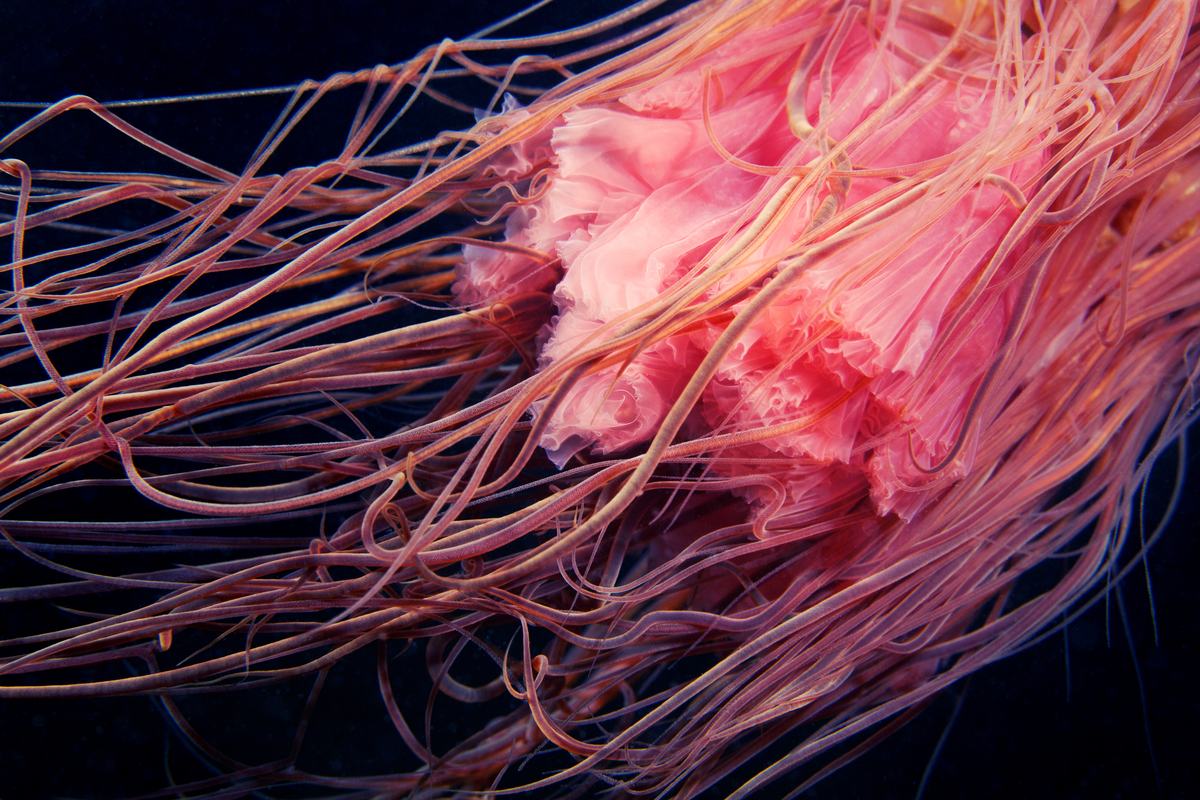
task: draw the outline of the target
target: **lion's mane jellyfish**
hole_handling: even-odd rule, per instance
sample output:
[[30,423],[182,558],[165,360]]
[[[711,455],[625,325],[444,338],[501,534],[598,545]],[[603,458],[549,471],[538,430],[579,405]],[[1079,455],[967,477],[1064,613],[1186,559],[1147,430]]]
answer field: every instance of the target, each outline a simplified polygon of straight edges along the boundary
[[[0,531],[31,572],[0,594],[11,611],[58,603],[59,617],[0,641],[0,698],[152,695],[214,776],[177,788],[193,796],[293,784],[429,798],[459,791],[604,790],[694,798],[710,790],[747,798],[785,775],[802,791],[902,726],[944,689],[1072,619],[1131,569],[1157,534],[1138,502],[1153,465],[1192,421],[1200,309],[1200,40],[1193,2],[795,2],[704,2],[662,15],[651,1],[567,32],[499,40],[497,31],[428,48],[408,62],[300,86],[243,169],[231,170],[182,152],[87,97],[66,98],[0,139],[12,286],[0,301]],[[339,663],[367,650],[401,761],[392,774],[339,777],[305,766],[305,735]],[[188,717],[196,702],[303,682],[308,693],[288,757],[258,767],[222,751]],[[92,116],[159,160],[146,171],[71,172],[13,156],[66,115]],[[338,94],[362,93],[340,148],[315,165],[274,170],[290,140]],[[469,120],[426,141],[396,141],[413,115],[437,104]],[[86,503],[100,492],[123,499],[115,518],[91,519]]]

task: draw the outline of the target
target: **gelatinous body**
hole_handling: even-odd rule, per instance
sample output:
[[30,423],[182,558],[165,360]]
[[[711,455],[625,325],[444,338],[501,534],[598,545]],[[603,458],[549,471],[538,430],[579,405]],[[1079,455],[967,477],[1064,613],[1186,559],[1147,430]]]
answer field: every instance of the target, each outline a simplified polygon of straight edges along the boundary
[[[745,758],[749,766],[719,785],[727,793],[779,758],[812,766],[841,753],[831,740],[870,728],[1031,638],[1102,587],[1121,534],[1138,467],[1166,414],[1173,433],[1187,420],[1194,306],[1195,63],[1189,4],[1086,7],[1072,26],[980,6],[960,29],[951,3],[888,8],[771,3],[693,11],[641,52],[609,68],[564,56],[582,45],[528,41],[520,49],[552,52],[562,63],[509,71],[483,48],[449,47],[427,87],[465,107],[453,127],[473,130],[427,149],[369,144],[410,89],[375,118],[390,89],[418,85],[437,52],[376,75],[374,88],[328,152],[289,162],[291,131],[264,161],[159,164],[77,182],[31,156],[28,191],[19,163],[6,161],[11,233],[25,232],[22,283],[6,301],[13,401],[4,407],[5,526],[26,565],[43,558],[77,572],[35,578],[76,588],[9,591],[12,609],[48,601],[74,608],[75,591],[118,599],[43,627],[75,629],[6,648],[6,696],[175,692],[184,717],[204,719],[196,687],[317,674],[343,657],[313,705],[319,720],[346,664],[387,686],[397,760],[375,786],[465,788],[520,785],[576,763],[567,782],[604,776],[687,795]],[[104,490],[123,498],[113,511],[160,523],[112,530],[80,517],[57,533],[37,525]],[[298,762],[305,782],[351,787],[305,749]],[[53,134],[58,119],[12,143],[9,160]],[[108,544],[137,549],[142,563],[113,568]],[[134,672],[86,673],[91,662],[125,658]],[[539,99],[535,91],[564,70],[582,75]],[[259,541],[224,519],[258,516]],[[526,753],[561,753],[518,772]],[[789,745],[753,759],[787,730]],[[231,784],[257,778],[228,763]],[[39,244],[45,230],[81,238]],[[783,275],[772,303],[751,309]],[[220,536],[253,552],[221,551]],[[493,101],[499,115],[466,116]],[[135,131],[136,151],[158,145]]]

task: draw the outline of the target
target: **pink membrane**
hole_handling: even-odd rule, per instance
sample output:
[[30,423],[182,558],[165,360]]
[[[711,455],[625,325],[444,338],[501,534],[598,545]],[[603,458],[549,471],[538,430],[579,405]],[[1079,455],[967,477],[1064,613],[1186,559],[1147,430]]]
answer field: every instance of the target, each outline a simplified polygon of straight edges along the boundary
[[[745,333],[718,369],[688,423],[689,435],[747,433],[785,424],[747,444],[714,449],[708,474],[734,478],[770,474],[786,492],[776,513],[820,512],[868,490],[877,511],[911,519],[932,496],[931,486],[965,474],[971,463],[970,445],[935,479],[916,468],[944,460],[959,436],[969,402],[987,366],[994,360],[1011,312],[1014,291],[1006,281],[1015,253],[997,266],[985,286],[975,287],[1019,211],[1002,191],[974,183],[946,198],[935,197],[896,213],[883,226],[811,267]],[[790,131],[786,96],[811,20],[802,18],[740,35],[688,68],[606,106],[570,110],[540,135],[511,148],[491,168],[517,181],[539,164],[549,165],[549,187],[537,200],[520,207],[507,221],[506,240],[561,260],[563,275],[553,293],[558,313],[543,337],[543,368],[614,332],[697,266],[732,228],[746,225],[778,184],[725,158],[707,133],[702,102],[707,79],[712,137],[739,159],[761,165],[805,164],[820,154]],[[581,379],[551,413],[540,443],[560,469],[581,449],[610,454],[649,441],[730,317],[650,345],[625,366],[601,369]],[[836,52],[819,51],[807,96],[809,124],[823,123],[832,143],[849,136],[911,78],[916,70],[897,48],[928,56],[942,44],[929,33],[897,31],[885,48],[860,24],[852,26]],[[993,92],[933,78],[849,148],[854,169],[899,167],[952,155],[990,126],[995,110]],[[546,284],[548,266],[525,255],[468,245],[454,291],[463,304],[489,303]],[[718,293],[789,248],[804,233],[828,189],[820,185],[790,211],[763,246],[740,261],[708,291]],[[993,170],[1025,191],[1031,188],[1043,161],[1039,154]],[[895,185],[890,178],[854,177],[843,206],[849,207]],[[949,350],[937,346],[954,316],[954,299],[976,290],[978,295]],[[760,504],[778,501],[770,481],[746,481],[734,491]],[[818,120],[822,64],[831,65],[829,119]]]

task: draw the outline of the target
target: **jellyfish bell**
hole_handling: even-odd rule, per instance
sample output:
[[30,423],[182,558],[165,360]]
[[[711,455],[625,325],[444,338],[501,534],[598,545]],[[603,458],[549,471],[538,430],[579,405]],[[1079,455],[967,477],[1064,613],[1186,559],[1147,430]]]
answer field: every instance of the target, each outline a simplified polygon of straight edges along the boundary
[[[751,493],[751,488],[756,486],[761,487],[761,483],[755,484],[748,484],[744,481],[739,485],[732,484],[748,476],[738,473],[736,468],[739,461],[744,462],[748,460],[753,460],[765,469],[770,467],[772,458],[778,461],[779,453],[757,451],[749,453],[737,452],[737,458],[728,458],[723,462],[718,458],[712,458],[712,467],[708,474],[731,484],[725,492],[733,492],[737,494],[721,494],[714,503],[707,506],[698,504],[685,509],[688,514],[680,516],[677,520],[669,515],[659,515],[655,524],[661,525],[668,528],[661,537],[657,537],[646,547],[652,554],[652,561],[651,566],[668,563],[695,542],[712,533],[719,528],[730,528],[740,525],[746,525],[746,509],[755,509],[759,511],[767,506],[766,501]],[[701,597],[701,591],[697,590],[675,592],[669,597],[663,598],[664,606],[657,608],[653,606],[653,600],[647,599],[645,605],[641,606],[642,613],[660,612],[664,615],[687,609],[683,602],[696,603],[692,608],[703,609],[710,612],[716,607],[727,608],[730,614],[737,614],[742,608],[752,607],[757,600],[756,595],[773,600],[795,583],[794,577],[783,572],[772,572],[768,570],[771,574],[765,578],[760,578],[752,573],[748,580],[745,575],[738,576],[735,571],[729,570],[721,574],[707,573],[702,587],[706,590],[718,585],[723,587],[723,594],[719,595],[715,592],[708,592],[709,597]],[[797,551],[803,549],[809,560],[805,566],[811,567],[813,563],[827,563],[831,565],[835,564],[837,559],[847,557],[843,550],[850,549],[847,543],[848,538],[854,543],[862,543],[869,547],[873,544],[868,538],[865,542],[867,532],[860,530],[856,532],[856,537],[827,537],[810,548],[801,543],[796,545]],[[339,386],[325,390],[332,393],[337,402],[341,404],[341,408],[348,408],[362,423],[368,430],[372,430],[372,435],[378,436],[383,435],[382,430],[393,430],[398,426],[394,419],[389,421],[385,418],[382,422],[373,418],[363,418],[362,414],[367,413],[360,410],[358,406],[351,405],[356,398],[352,396],[348,389]],[[618,449],[614,449],[611,453],[597,452],[591,447],[593,443],[589,442],[574,455],[574,460],[570,460],[564,456],[562,465],[569,470],[588,469],[587,465],[580,467],[581,460],[593,463],[602,462],[606,458],[613,457],[614,453],[619,458],[622,452]],[[389,492],[394,488],[395,492],[392,499],[399,499],[401,504],[397,507],[406,512],[411,506],[404,505],[406,495],[401,492],[414,491],[420,490],[428,494],[430,490],[427,482],[431,480],[430,475],[438,474],[429,467],[423,475],[414,475],[413,487],[400,486],[397,481],[382,486]],[[718,427],[721,421],[732,413],[730,409],[736,409],[741,398],[735,396],[725,407],[720,406],[721,398],[716,396],[712,401],[712,407],[716,408],[717,412],[710,411],[710,415],[707,419],[702,415],[698,419],[693,419],[687,424],[702,425],[707,425],[710,429]],[[923,668],[911,670],[902,674],[898,673],[896,677],[898,682],[893,683],[892,695],[882,695],[880,699],[885,700],[890,697],[901,694],[929,677],[928,672],[922,672],[923,669],[928,671],[929,667],[927,663]],[[482,238],[476,245],[467,245],[468,248],[474,247],[492,253],[513,251],[504,251],[499,247],[501,235],[497,230]],[[536,179],[530,179],[530,186],[517,186],[514,195],[530,200],[534,203],[538,202],[535,198],[538,191],[545,189],[545,185],[539,186]],[[535,761],[523,771],[518,772],[515,766],[510,769],[506,779],[513,780],[513,785],[529,782],[528,774],[530,770],[536,768],[537,762]],[[665,464],[662,477],[678,479],[682,473],[686,476],[685,468],[689,462],[683,460],[679,465]],[[159,655],[164,660],[171,656],[173,651],[177,653],[185,641],[186,631],[181,629],[178,633],[172,634],[176,637],[174,644],[165,648],[165,652]],[[521,643],[519,636],[514,643],[507,640],[491,642],[494,651],[498,652],[502,650],[505,645],[513,646],[513,656],[519,667],[522,663],[517,653]],[[315,517],[308,517],[304,523],[289,523],[289,525],[301,524],[305,525],[305,532],[302,538],[310,539],[317,538],[318,534],[316,531],[320,531]],[[756,547],[760,546],[757,542],[765,542],[770,546],[770,536],[752,536],[756,531],[750,530],[748,535],[738,541],[739,545],[744,545]],[[202,440],[206,439],[213,430],[221,430],[220,424],[213,424],[212,418],[204,421],[194,435]],[[310,414],[311,409],[304,408],[296,411],[298,417],[309,413],[312,419],[306,418],[306,424],[314,424],[319,423],[327,425],[336,425],[336,422],[327,422],[331,417]],[[375,674],[375,665],[368,660],[366,667],[366,677],[360,682],[371,685],[372,692],[376,691],[375,685],[378,681]],[[172,469],[169,465],[158,464],[154,462],[148,462],[144,460],[153,457],[139,453],[135,457],[135,463],[140,463],[148,469]],[[361,477],[369,468],[347,459],[343,470],[352,471],[351,477]],[[1014,458],[1021,460],[1031,468],[1037,462],[1038,452],[1028,452],[1016,451]],[[515,681],[512,688],[520,690],[522,682],[528,682],[528,678],[532,677],[534,681],[538,680],[537,676],[525,676],[515,670],[511,676],[506,676],[511,681]],[[485,218],[485,214],[489,215],[496,210],[492,207],[476,205],[472,206],[473,214],[468,216],[478,219]],[[409,716],[409,723],[418,725],[423,711],[419,707],[414,709],[405,705],[404,713]],[[477,574],[478,562],[474,565],[464,557],[461,575],[469,577]],[[572,572],[573,567],[567,567],[564,579],[568,577],[576,581],[569,586],[579,587],[578,578],[591,575],[585,571]],[[163,625],[156,632],[160,646],[164,644],[164,634],[166,634],[166,641],[169,642],[174,628]],[[180,696],[179,701],[180,707],[188,710],[187,717],[192,719],[191,715],[197,713],[199,704],[193,704],[190,708],[186,705],[188,701],[187,696]],[[458,576],[453,570],[443,565],[438,565],[434,567],[443,578],[454,579]],[[408,293],[414,301],[413,305],[433,305],[435,301],[431,302],[427,298],[419,296],[409,288]],[[541,464],[543,472],[538,473],[539,478],[543,477],[550,479],[559,474],[544,464]],[[113,404],[109,408],[109,413],[114,415],[117,420],[122,418],[122,413],[116,403],[119,402],[114,395]],[[365,504],[384,497],[384,493],[378,491],[374,494],[363,496],[361,502]],[[392,535],[387,526],[382,524],[376,529],[372,529],[380,538]],[[264,627],[259,637],[259,641],[268,640],[275,632],[268,626]],[[729,323],[719,318],[718,319],[706,320],[704,324],[709,325],[715,329],[719,329],[721,325]],[[652,688],[656,686],[671,685],[677,683],[672,674],[668,671],[664,680],[664,684],[652,684]],[[696,660],[691,663],[702,664],[707,667],[712,663],[703,661],[707,654],[700,652],[695,655]],[[399,750],[405,747],[398,734],[392,733],[394,747]],[[587,590],[579,593],[580,598],[589,597],[593,600],[596,593],[594,587]],[[339,430],[343,436],[358,436],[353,427],[347,427]],[[405,602],[421,598],[420,594],[409,595],[401,595],[397,601]],[[447,303],[446,286],[442,285],[439,289],[441,293],[439,297],[440,302]],[[438,700],[435,709],[441,710],[448,703],[454,701],[443,698]],[[937,738],[935,734],[930,741],[929,748],[919,753],[916,758],[923,760],[928,750],[932,748],[932,743]],[[229,165],[217,161],[220,165],[229,169],[236,175],[240,165],[236,164]],[[742,697],[732,696],[727,699],[731,705],[736,705],[744,702]],[[1053,347],[1046,347],[1038,354],[1037,358],[1050,358],[1047,353],[1053,350]],[[969,713],[975,697],[975,692],[967,702],[964,713]],[[536,668],[533,658],[529,658],[522,662],[532,670]],[[120,475],[120,467],[115,470],[104,473],[110,480],[115,475]],[[1143,370],[1140,374],[1148,374],[1153,365],[1145,366],[1140,364],[1137,368]],[[564,483],[558,489],[569,488],[570,477],[558,479]],[[1078,184],[1078,193],[1082,194],[1086,186],[1086,181],[1081,179]],[[439,645],[452,652],[454,648],[453,644],[442,641]],[[358,565],[348,567],[344,565],[334,565],[333,570],[359,568]],[[631,441],[624,444],[628,447],[634,447],[643,446],[642,442]],[[1019,189],[1028,196],[1032,196],[1033,192],[1027,185]],[[728,95],[732,93],[733,88],[722,83],[722,90]],[[364,273],[378,274],[378,268],[369,269],[362,267]],[[348,580],[347,575],[335,573],[333,577],[339,580]],[[493,668],[485,680],[494,678],[497,672],[493,663]],[[853,178],[861,184],[865,182],[866,176],[858,175]],[[641,509],[642,513],[650,514],[656,513],[659,509]],[[614,717],[609,723],[615,725],[626,724],[619,722],[619,717]],[[396,659],[398,664],[401,657],[400,653],[394,651],[390,654]],[[314,439],[311,436],[297,440],[301,443],[310,442]],[[193,642],[188,646],[192,649],[198,649],[202,646],[197,642]],[[1045,671],[1053,673],[1059,673],[1059,667],[1057,665]],[[565,525],[569,528],[570,521],[564,517],[558,524]],[[248,647],[246,637],[242,637],[239,647]],[[789,744],[788,748],[800,745],[805,740],[802,738],[793,744]],[[743,572],[756,564],[747,565],[740,561]],[[863,165],[857,164],[851,159],[852,166],[860,170],[864,169]],[[341,513],[349,515],[350,511],[339,512],[335,510],[329,512],[332,516]],[[1140,724],[1140,720],[1135,716],[1132,727],[1137,728]],[[313,222],[312,227],[314,232],[319,231],[319,222]],[[1086,432],[1085,420],[1081,419],[1079,421],[1082,431]],[[201,561],[216,561],[209,553]],[[112,613],[113,608],[97,608],[98,611]],[[742,516],[738,516],[734,509],[739,506],[743,509]],[[587,506],[581,506],[580,510],[573,513],[582,513],[586,515]],[[604,393],[609,390],[606,384],[598,393],[602,397]],[[556,663],[562,663],[565,659],[559,652]],[[757,684],[752,687],[758,691],[763,691],[765,687]],[[318,701],[318,708],[322,707],[322,702],[329,703],[333,701],[327,699]],[[543,364],[543,370],[553,368],[553,363]],[[782,752],[775,754],[776,759],[787,754],[787,749]],[[240,696],[235,693],[234,697],[251,695],[250,691],[243,691]],[[75,680],[85,682],[91,679],[85,677],[76,677]],[[1130,681],[1126,679],[1118,682],[1126,686],[1130,686]],[[423,693],[418,699],[418,707],[423,702],[425,698]],[[1020,491],[1020,485],[1012,485],[1011,491]],[[334,529],[329,527],[327,535],[333,538]],[[324,409],[337,408],[334,404],[325,404]],[[243,611],[238,620],[246,619],[248,614]],[[703,509],[705,513],[701,515],[696,515],[696,509]],[[380,717],[387,713],[378,705]],[[510,222],[519,213],[514,211],[509,218]],[[394,516],[395,525],[400,525],[399,516]],[[263,418],[262,414],[254,418],[257,422],[261,422]],[[222,482],[214,479],[213,483],[218,486],[223,486]],[[247,477],[243,475],[251,486],[257,485]],[[777,529],[768,525],[767,532],[773,532]],[[752,443],[762,448],[764,443],[760,441]],[[348,477],[344,471],[339,477],[344,480]],[[461,666],[466,657],[461,657],[457,663]],[[1079,668],[1078,663],[1080,659],[1074,659],[1075,669]],[[202,698],[211,698],[213,695],[196,695]],[[307,228],[304,233],[315,238],[315,233],[310,234]],[[188,580],[193,582],[199,580],[194,575]],[[691,429],[687,435],[695,436],[695,430]],[[986,6],[979,4],[975,7],[977,11]],[[526,419],[516,420],[521,424],[527,424]],[[688,673],[688,680],[697,677],[693,674]],[[381,427],[389,423],[393,426],[389,429]],[[378,469],[377,465],[370,464],[369,469]],[[525,336],[532,338],[534,332],[530,331]],[[465,127],[469,125],[469,120],[458,127]],[[724,417],[715,416],[716,412],[724,413]],[[956,726],[955,735],[960,735],[960,729]],[[414,404],[431,401],[414,400]],[[326,690],[325,698],[330,697],[330,690]],[[527,209],[531,206],[527,203],[520,208]],[[611,662],[618,665],[622,662],[618,659]],[[811,457],[812,453],[802,453],[801,456],[807,456]],[[746,736],[752,736],[754,731],[747,731]],[[387,512],[386,503],[379,504]],[[231,634],[227,634],[225,638],[229,638],[230,635],[238,635],[236,631]],[[394,691],[401,692],[400,683]],[[500,159],[505,157],[499,153],[495,158]],[[977,453],[975,466],[978,466],[979,458]],[[1059,480],[1066,480],[1070,475],[1065,475]],[[1164,592],[1160,591],[1159,597],[1160,603]],[[485,593],[481,597],[485,599],[491,597]],[[900,452],[901,457],[906,457],[908,453]],[[63,601],[63,605],[71,606],[70,602]],[[630,362],[635,365],[638,363],[636,358]],[[1141,746],[1139,741],[1130,747]],[[387,539],[384,539],[385,546],[390,546]],[[457,454],[451,451],[447,458]],[[255,250],[254,254],[261,254],[261,250]],[[212,425],[212,428],[205,428],[204,424]],[[127,573],[134,570],[126,569],[122,573]],[[948,747],[953,748],[954,744],[952,740]],[[308,212],[314,214],[313,209],[309,207]],[[796,453],[786,454],[796,458]],[[552,575],[543,580],[553,580]],[[295,716],[299,716],[300,711],[294,711]],[[67,702],[73,703],[83,701],[72,700]],[[510,739],[510,746],[517,739]],[[270,399],[261,397],[254,399],[265,400]],[[286,444],[291,444],[294,440],[287,440]],[[456,676],[460,675],[456,668],[454,672]],[[515,105],[510,111],[516,113]],[[614,422],[619,423],[623,421],[618,418]],[[227,619],[224,617],[219,617],[217,621]],[[1099,627],[1102,631],[1104,626],[1102,622]],[[334,144],[335,151],[340,142]],[[550,189],[546,189],[547,194],[542,197],[548,196]],[[851,510],[862,511],[861,507]],[[1151,563],[1158,567],[1153,558]],[[14,514],[9,514],[8,518],[12,519]],[[41,552],[55,552],[51,549]],[[320,155],[315,157],[319,159],[325,157]],[[513,229],[517,230],[518,226],[512,225]],[[446,691],[459,691],[456,689],[449,689]],[[920,769],[916,769],[918,779]],[[813,117],[812,122],[820,121]],[[419,730],[415,737],[420,738]],[[562,323],[562,315],[560,315],[560,326]],[[163,442],[158,442],[159,446],[163,446]],[[281,294],[281,297],[288,297],[288,295]],[[568,602],[564,607],[571,607]],[[1074,692],[1080,691],[1076,686]],[[954,4],[943,4],[948,7]],[[353,214],[362,213],[356,210]],[[1162,585],[1156,582],[1155,587]],[[1066,673],[1065,666],[1061,671]],[[290,436],[290,434],[282,434],[282,436]],[[871,516],[879,516],[872,512]],[[636,524],[638,520],[634,520],[632,524]],[[476,632],[476,636],[484,636]],[[539,179],[544,182],[546,177]],[[433,295],[438,292],[428,292]],[[543,308],[548,311],[548,305]],[[660,488],[652,491],[662,491]],[[534,641],[533,646],[539,646]],[[530,654],[536,656],[536,651]],[[216,703],[218,701],[210,700],[210,702]],[[425,486],[420,485],[424,480]],[[227,632],[222,628],[221,633]],[[349,113],[353,114],[353,107]],[[252,152],[253,147],[247,149]],[[351,183],[348,179],[344,183]],[[974,620],[967,620],[968,624]],[[1021,658],[1020,654],[1014,658]],[[547,668],[553,664],[546,664]],[[156,520],[161,517],[152,517]],[[718,542],[712,546],[723,543]],[[1062,559],[1065,563],[1069,560]],[[710,91],[714,91],[710,85]],[[414,170],[420,167],[414,166]],[[848,198],[848,204],[852,205]],[[729,500],[731,496],[735,500]],[[48,517],[52,520],[56,517]],[[192,531],[197,534],[200,531]],[[575,602],[583,602],[582,599]],[[506,629],[506,633],[512,632]],[[485,666],[488,664],[485,658]],[[686,666],[679,669],[687,669]],[[541,773],[536,777],[542,777]],[[569,760],[564,763],[570,764]],[[1015,739],[1020,737],[1009,737]],[[811,105],[818,105],[816,102]],[[1081,468],[1087,465],[1080,465]],[[469,515],[463,518],[470,518]],[[614,536],[617,531],[613,531]],[[657,548],[656,553],[653,548]],[[279,589],[277,585],[274,589]],[[467,646],[469,651],[471,646]],[[749,585],[750,589],[745,588]],[[78,621],[74,620],[71,624]],[[210,634],[209,639],[213,638]],[[153,132],[157,134],[158,130]],[[594,580],[600,580],[593,577]],[[735,787],[731,786],[730,790]],[[657,559],[656,563],[653,559]],[[1014,604],[1018,601],[1014,600]],[[435,650],[437,648],[429,648]]]

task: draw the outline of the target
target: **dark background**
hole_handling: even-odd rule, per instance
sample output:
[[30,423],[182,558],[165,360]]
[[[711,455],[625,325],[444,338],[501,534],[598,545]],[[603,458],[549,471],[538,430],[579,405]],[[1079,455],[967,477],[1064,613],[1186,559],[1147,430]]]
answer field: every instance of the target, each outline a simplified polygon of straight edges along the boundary
[[[1196,531],[1200,476],[1195,460],[1180,512],[1149,560],[1161,640],[1155,646],[1144,576],[1139,569],[1123,586],[1131,629],[1124,631],[1116,605],[1101,603],[1069,628],[1069,696],[1065,637],[1061,634],[980,674],[937,701],[916,723],[806,796],[816,798],[911,798],[961,693],[963,705],[930,778],[925,798],[1136,798],[1160,796],[1148,753],[1143,707],[1149,718],[1163,797],[1184,797],[1197,780],[1192,768],[1200,709],[1197,594],[1190,570],[1200,567]],[[462,37],[510,12],[517,4],[471,0],[312,3],[76,2],[13,2],[0,3],[0,101],[52,101],[77,92],[108,101],[275,86],[401,60],[445,36]],[[141,697],[94,701],[0,701],[0,798],[119,797],[163,787],[188,758],[151,702]],[[373,771],[387,767],[389,753],[404,747],[387,723],[376,695],[371,656],[344,665],[331,679],[339,688],[311,734],[302,762],[319,771]],[[129,110],[129,118],[171,143],[237,171],[282,104],[281,96]],[[246,760],[277,758],[286,748],[307,684],[252,698],[204,700],[191,708],[219,735],[242,742]],[[80,168],[125,157],[108,151],[105,135],[66,121],[13,152],[40,165]],[[515,29],[523,33],[558,28],[614,10],[621,3],[561,1]],[[36,111],[0,107],[0,130],[7,131]],[[1160,508],[1171,477],[1165,463],[1147,507]],[[1144,708],[1127,641],[1131,635],[1146,692]],[[337,131],[328,142],[311,141],[314,159],[341,141]],[[425,120],[434,129],[464,125],[461,120]],[[5,606],[3,616],[21,612]]]

